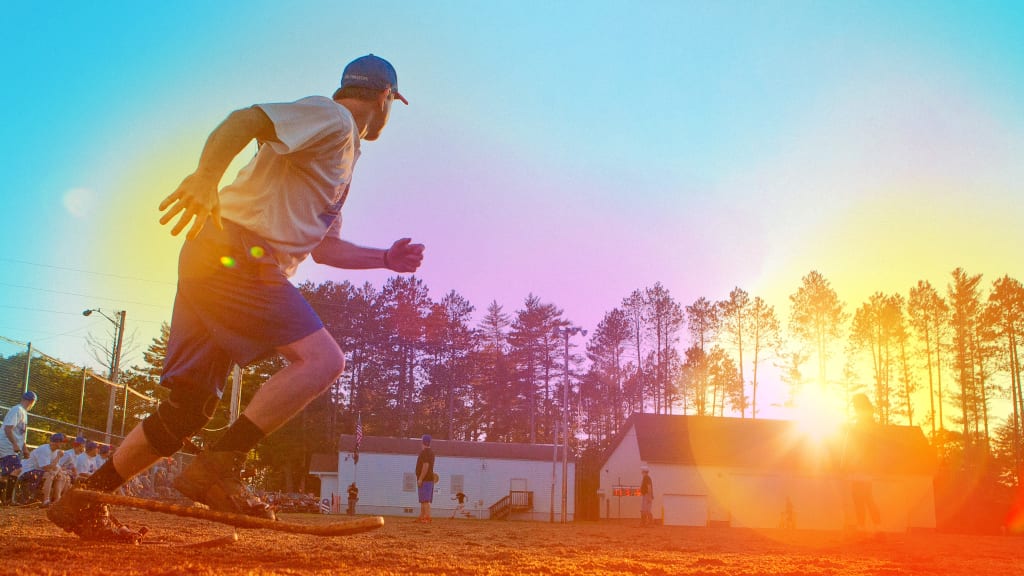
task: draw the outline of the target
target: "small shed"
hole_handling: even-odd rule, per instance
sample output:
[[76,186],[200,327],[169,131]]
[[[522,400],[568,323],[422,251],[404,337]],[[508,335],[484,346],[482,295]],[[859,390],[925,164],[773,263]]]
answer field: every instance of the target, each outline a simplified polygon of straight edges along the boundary
[[[439,478],[435,484],[432,516],[439,517],[454,515],[457,505],[455,495],[460,492],[467,496],[463,518],[560,521],[562,513],[563,465],[561,448],[550,444],[534,444],[449,441],[434,439],[431,445],[435,455],[435,472]],[[333,512],[344,512],[348,484],[355,482],[359,490],[359,500],[356,507],[356,514],[416,517],[419,512],[414,464],[422,446],[420,438],[366,437],[362,439],[357,462],[355,458],[355,436],[343,434],[340,439],[342,450],[336,454],[314,454],[309,473],[321,479],[321,500],[334,503]],[[570,457],[567,464],[565,505],[566,521],[572,521],[575,513],[575,461]]]
[[[630,418],[602,461],[598,496],[601,519],[639,519],[641,465],[648,465],[654,486],[654,515],[668,525],[727,526],[755,528],[791,527],[813,529],[840,529],[854,525],[849,480],[839,467],[845,434],[841,431],[830,438],[815,437],[789,421],[669,415],[635,414]],[[935,529],[934,480],[935,458],[919,427],[901,426],[877,426],[877,454],[871,472],[872,490],[881,512],[882,531]]]

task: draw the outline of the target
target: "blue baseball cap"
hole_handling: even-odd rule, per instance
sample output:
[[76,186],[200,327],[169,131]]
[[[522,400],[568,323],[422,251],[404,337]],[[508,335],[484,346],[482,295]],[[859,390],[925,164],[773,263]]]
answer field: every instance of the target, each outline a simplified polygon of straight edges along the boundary
[[65,441],[66,439],[65,435],[61,433],[55,433],[50,436],[49,441],[54,442],[61,443]]
[[109,450],[111,449],[109,445],[100,445],[99,449],[99,453],[102,454],[107,454],[111,451]]
[[91,440],[86,443],[86,450],[90,450],[98,448],[98,444]]
[[22,396],[22,400],[29,400],[33,402],[35,402],[38,398],[36,393],[32,391],[26,391]]
[[352,60],[344,69],[341,81],[341,88],[350,87],[360,87],[379,90],[391,89],[395,99],[400,100],[408,105],[406,98],[399,93],[397,87],[397,74],[393,66],[387,60],[371,54]]
[[426,445],[430,444],[432,439],[431,435],[427,434],[424,434],[422,438],[422,443]]
[[87,440],[84,436],[78,435],[73,441],[74,444],[82,445],[86,444]]

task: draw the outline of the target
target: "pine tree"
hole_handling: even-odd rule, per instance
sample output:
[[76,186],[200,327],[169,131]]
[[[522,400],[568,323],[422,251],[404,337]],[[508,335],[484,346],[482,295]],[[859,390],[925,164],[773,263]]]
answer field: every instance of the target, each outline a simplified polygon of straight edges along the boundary
[[524,308],[518,310],[509,335],[516,370],[521,387],[520,395],[528,410],[526,428],[522,431],[526,441],[536,444],[539,433],[544,437],[553,437],[557,411],[554,402],[552,385],[558,369],[556,360],[559,356],[560,339],[554,332],[566,323],[561,317],[563,311],[552,304],[542,303],[539,297],[530,294],[524,302]]
[[759,297],[754,297],[748,317],[748,325],[747,332],[750,336],[751,347],[753,351],[751,389],[751,418],[757,418],[757,401],[759,385],[758,377],[760,362],[765,359],[766,355],[778,350],[780,342],[780,326],[773,307],[768,305]]
[[[751,303],[748,293],[736,286],[729,294],[729,299],[717,303],[718,312],[721,327],[719,336],[723,343],[731,350],[736,351],[736,361],[741,387],[745,387],[744,372],[744,350],[747,337],[747,330],[750,324]],[[742,419],[746,417],[746,404],[742,403],[740,413]]]
[[[982,275],[969,276],[961,267],[952,272],[953,279],[948,288],[951,316],[953,364],[960,390],[959,396],[960,420],[965,449],[970,448],[977,435],[978,409],[978,378],[976,372],[978,351],[975,330],[981,312],[980,293],[979,287]],[[972,434],[971,422],[976,423]]]
[[948,309],[946,303],[928,281],[919,281],[910,291],[907,308],[911,326],[923,348],[925,364],[928,374],[930,415],[932,438],[936,437],[937,429],[944,430],[942,382],[942,361],[943,336],[947,331]]
[[797,292],[790,296],[791,303],[790,332],[797,339],[807,344],[816,356],[818,363],[818,384],[823,390],[827,385],[827,365],[830,355],[830,348],[833,342],[840,338],[846,315],[843,311],[844,306],[827,280],[818,271],[812,271],[802,279],[802,283]]
[[654,345],[655,364],[652,395],[655,400],[655,413],[671,413],[674,396],[674,383],[676,379],[673,368],[675,358],[674,349],[679,340],[679,333],[684,323],[684,315],[681,307],[659,282],[644,291],[644,299],[650,340]]

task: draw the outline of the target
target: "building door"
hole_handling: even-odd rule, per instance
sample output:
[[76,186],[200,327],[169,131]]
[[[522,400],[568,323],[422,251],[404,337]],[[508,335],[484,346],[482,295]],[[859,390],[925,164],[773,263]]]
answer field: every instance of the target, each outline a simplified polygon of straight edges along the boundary
[[523,492],[527,491],[527,479],[521,478],[511,478],[510,481],[510,492],[517,492],[515,491]]

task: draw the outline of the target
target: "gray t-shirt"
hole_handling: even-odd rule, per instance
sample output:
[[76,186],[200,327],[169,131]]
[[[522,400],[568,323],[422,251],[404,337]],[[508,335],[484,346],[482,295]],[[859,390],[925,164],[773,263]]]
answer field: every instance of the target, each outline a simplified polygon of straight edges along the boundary
[[27,431],[27,421],[28,423],[27,411],[19,402],[9,409],[3,421],[3,427],[11,426],[13,434],[18,442],[18,446],[12,446],[11,443],[3,429],[0,429],[0,457],[10,456],[18,453],[25,442],[25,438]]
[[327,234],[340,235],[340,213],[359,153],[359,139],[354,119],[345,107],[326,97],[312,96],[289,103],[258,104],[273,123],[279,142],[264,142],[253,160],[240,171],[235,181],[220,191],[221,216],[240,225],[264,238],[275,253],[284,275],[291,276],[299,265]]

